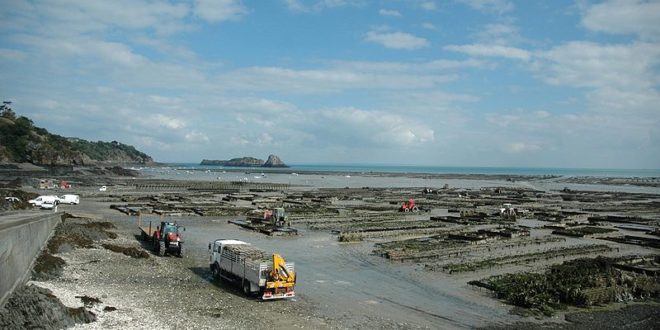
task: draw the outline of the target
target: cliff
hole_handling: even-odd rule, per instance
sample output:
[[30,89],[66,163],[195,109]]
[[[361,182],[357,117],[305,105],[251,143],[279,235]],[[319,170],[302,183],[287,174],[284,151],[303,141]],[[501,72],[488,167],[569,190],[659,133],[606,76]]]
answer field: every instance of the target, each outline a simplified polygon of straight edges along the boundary
[[274,155],[269,155],[268,160],[266,161],[252,157],[247,157],[235,158],[228,160],[209,160],[205,159],[199,164],[202,165],[218,166],[237,167],[279,167],[281,168],[288,167],[280,158]]
[[0,113],[0,162],[27,163],[56,166],[69,165],[92,165],[100,163],[153,163],[153,158],[137,150],[132,146],[115,141],[109,142],[92,142],[76,138],[67,138],[48,132],[45,128],[36,127],[31,120],[23,116],[18,117],[11,109],[4,107]]

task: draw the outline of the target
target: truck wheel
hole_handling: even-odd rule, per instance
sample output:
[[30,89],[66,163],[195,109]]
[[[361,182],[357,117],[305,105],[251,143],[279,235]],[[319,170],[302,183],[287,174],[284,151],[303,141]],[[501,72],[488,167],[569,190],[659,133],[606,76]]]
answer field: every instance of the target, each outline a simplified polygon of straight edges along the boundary
[[177,254],[178,257],[182,257],[182,245],[180,244],[178,249]]
[[165,246],[165,242],[164,241],[160,241],[158,247],[158,252],[159,256],[164,256],[165,254],[165,250],[166,250]]
[[220,278],[220,273],[219,266],[216,264],[215,263],[212,267],[212,273],[213,277],[215,280],[219,280]]
[[250,286],[251,288],[251,286],[249,281],[244,281],[243,287],[243,291],[246,296],[250,296],[251,294]]

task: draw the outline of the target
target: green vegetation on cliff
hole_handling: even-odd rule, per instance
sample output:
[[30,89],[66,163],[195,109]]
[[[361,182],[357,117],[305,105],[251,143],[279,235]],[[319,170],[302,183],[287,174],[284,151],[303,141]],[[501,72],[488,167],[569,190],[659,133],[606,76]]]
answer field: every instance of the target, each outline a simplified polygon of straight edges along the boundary
[[69,139],[75,149],[84,153],[92,159],[98,161],[104,161],[110,159],[119,159],[127,157],[134,160],[139,163],[150,162],[152,161],[151,157],[137,150],[135,147],[114,141],[110,142],[99,141],[95,142],[74,138]]
[[68,138],[49,133],[46,129],[34,126],[33,121],[23,116],[18,116],[5,104],[0,107],[0,162],[27,162],[39,165],[86,165],[98,162],[143,163],[149,163],[153,161],[151,157],[137,150],[133,147],[116,141],[108,142],[92,142],[76,138]]

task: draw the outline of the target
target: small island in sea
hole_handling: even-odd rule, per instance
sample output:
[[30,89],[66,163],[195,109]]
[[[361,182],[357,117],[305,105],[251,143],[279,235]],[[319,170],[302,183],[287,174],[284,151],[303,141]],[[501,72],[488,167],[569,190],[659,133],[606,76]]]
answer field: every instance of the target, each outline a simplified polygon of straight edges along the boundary
[[257,167],[280,168],[288,168],[289,166],[284,163],[278,156],[270,154],[266,161],[257,158],[251,157],[247,157],[233,158],[229,160],[209,160],[205,159],[199,164],[202,165],[218,166],[239,167]]

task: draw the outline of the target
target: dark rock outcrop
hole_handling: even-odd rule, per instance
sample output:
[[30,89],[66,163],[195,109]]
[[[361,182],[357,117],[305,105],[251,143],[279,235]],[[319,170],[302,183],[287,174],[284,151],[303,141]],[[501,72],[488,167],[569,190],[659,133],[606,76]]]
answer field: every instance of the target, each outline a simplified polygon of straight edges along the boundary
[[96,321],[96,316],[84,307],[76,308],[68,308],[49,290],[33,285],[25,285],[12,294],[4,307],[0,309],[0,329],[61,329],[71,327],[78,323],[88,323]]
[[288,167],[278,156],[270,154],[266,162],[262,165],[263,167],[280,168],[284,168]]

